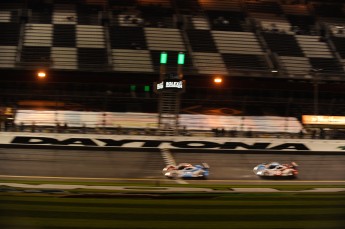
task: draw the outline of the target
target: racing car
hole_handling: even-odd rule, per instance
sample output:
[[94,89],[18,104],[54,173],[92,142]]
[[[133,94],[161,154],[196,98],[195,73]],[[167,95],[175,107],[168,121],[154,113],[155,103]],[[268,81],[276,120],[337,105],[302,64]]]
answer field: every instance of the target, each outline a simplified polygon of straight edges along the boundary
[[253,172],[257,175],[261,177],[295,177],[298,173],[297,167],[298,167],[297,163],[293,162],[289,164],[281,164],[278,162],[273,162],[269,163],[263,163],[258,165],[254,167]]
[[187,163],[181,163],[177,165],[167,165],[162,171],[164,176],[171,179],[186,179],[190,178],[193,179],[206,179],[209,175],[209,166],[207,163],[203,163],[200,165],[194,165]]

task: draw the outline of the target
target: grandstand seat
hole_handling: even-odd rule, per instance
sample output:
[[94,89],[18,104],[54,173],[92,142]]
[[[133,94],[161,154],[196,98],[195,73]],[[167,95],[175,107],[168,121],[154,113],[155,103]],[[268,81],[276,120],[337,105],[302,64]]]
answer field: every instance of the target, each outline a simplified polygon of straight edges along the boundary
[[215,43],[220,53],[225,53],[246,54],[262,55],[265,52],[261,46],[260,42],[254,33],[250,32],[243,32],[223,31],[212,31],[212,35]]
[[95,69],[100,68],[107,69],[108,62],[106,49],[104,48],[78,48],[78,60],[79,68],[82,69]]
[[153,72],[152,60],[151,59],[151,54],[148,48],[148,45],[146,40],[145,31],[143,27],[131,26],[110,26],[110,38],[112,53],[112,57],[113,69],[118,71],[137,72],[143,71],[144,72]]
[[301,34],[303,35],[307,34],[311,34],[315,31],[314,26],[315,28],[315,19],[313,16],[309,15],[286,15],[286,16],[292,27],[293,32],[296,34]]
[[320,72],[324,74],[344,74],[344,69],[341,65],[336,59],[332,58],[310,57],[309,59],[313,68],[316,69],[321,69]]
[[2,22],[0,22],[0,31],[1,29],[0,44],[2,46],[16,46],[18,45],[20,30],[20,24],[16,23]]
[[110,28],[110,38],[111,46],[112,48],[133,49],[147,49],[146,37],[145,36],[144,29],[141,27],[137,27],[117,26],[113,26],[111,27]]
[[20,11],[19,9],[11,10],[8,9],[8,10],[1,8],[0,9],[0,23],[6,22],[7,23],[14,23],[18,22],[19,18]]
[[76,47],[76,30],[74,25],[59,24],[55,24],[53,30],[53,46],[56,47]]
[[342,59],[345,59],[345,37],[331,36],[330,39],[333,43],[337,51]]
[[240,54],[238,54],[222,53],[224,54],[222,54],[225,63],[230,72],[234,69],[248,70],[249,69],[256,71],[255,70],[267,71],[270,69],[269,68],[265,59],[263,55]]
[[46,47],[42,46],[41,47],[37,46],[23,46],[23,48],[21,54],[21,63],[26,64],[28,64],[36,67],[39,66],[50,65],[50,60],[51,62],[50,55],[51,57],[50,52],[51,52],[50,47]]
[[186,32],[193,51],[196,52],[216,52],[218,51],[214,42],[211,32],[208,30],[187,30]]
[[244,29],[241,25],[245,23],[245,17],[243,12],[220,11],[208,11],[206,12],[211,23],[213,31],[214,30],[237,31],[242,32],[240,31],[244,31]]
[[31,11],[31,15],[29,18],[29,22],[35,24],[51,24],[52,22],[53,9],[51,4],[32,4],[28,6]]
[[308,57],[316,57],[333,58],[333,54],[327,43],[319,36],[299,35],[295,35],[295,37],[305,56]]
[[101,24],[100,17],[100,12],[102,11],[102,7],[94,5],[86,5],[80,6],[80,4],[77,8],[77,21],[79,25],[99,25]]
[[291,56],[304,57],[303,52],[293,35],[280,33],[267,32],[263,32],[262,34],[267,44],[271,51],[278,54],[278,55],[285,56]]
[[160,5],[156,4],[154,5],[139,5],[138,9],[140,12],[140,16],[143,21],[141,25],[151,27],[166,28],[172,28],[174,27],[173,16],[173,10],[170,8],[163,7]]

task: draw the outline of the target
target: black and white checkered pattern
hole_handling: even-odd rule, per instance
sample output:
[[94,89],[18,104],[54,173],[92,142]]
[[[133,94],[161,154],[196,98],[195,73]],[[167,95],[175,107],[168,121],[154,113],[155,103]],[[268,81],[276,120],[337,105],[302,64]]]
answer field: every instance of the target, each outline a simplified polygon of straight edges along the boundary
[[[72,4],[55,4],[52,8],[46,7],[32,9],[32,17],[25,26],[23,45],[21,56],[17,59],[17,52],[18,40],[11,44],[0,37],[1,52],[0,67],[14,67],[17,60],[29,64],[37,64],[46,63],[54,69],[104,69],[122,72],[159,72],[159,53],[163,51],[168,53],[168,71],[176,71],[176,58],[179,51],[187,54],[186,62],[189,68],[200,74],[216,74],[229,75],[237,71],[261,71],[264,75],[276,67],[282,68],[290,76],[300,75],[306,73],[312,68],[327,68],[326,64],[331,66],[331,70],[338,73],[345,73],[343,68],[330,48],[319,36],[297,35],[290,31],[286,33],[276,33],[272,31],[260,31],[256,33],[252,31],[246,30],[241,26],[235,26],[229,17],[225,17],[222,25],[216,24],[220,20],[212,21],[208,19],[217,19],[217,13],[225,13],[214,6],[207,8],[206,12],[210,18],[199,16],[185,17],[185,29],[146,26],[144,27],[138,23],[127,23],[123,21],[125,15],[119,14],[117,23],[109,28],[101,25],[98,17],[100,12],[78,7]],[[6,24],[10,25],[14,14],[11,10],[0,11],[0,25],[5,28]],[[250,12],[250,15],[266,30],[272,25],[258,12]],[[287,20],[275,18],[275,28],[284,30],[290,26]],[[243,15],[236,11],[227,14],[236,17],[236,23],[243,24]],[[19,32],[13,33],[19,38]],[[278,45],[271,41],[277,40]],[[283,43],[280,38],[285,37]],[[296,54],[291,52],[297,50]],[[105,42],[109,39],[109,44]]]

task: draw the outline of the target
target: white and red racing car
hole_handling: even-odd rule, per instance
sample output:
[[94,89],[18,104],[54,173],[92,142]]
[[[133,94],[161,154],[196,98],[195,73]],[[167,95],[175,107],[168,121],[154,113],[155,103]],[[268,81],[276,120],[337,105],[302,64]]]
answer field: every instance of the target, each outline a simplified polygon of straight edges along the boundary
[[258,165],[254,167],[253,172],[257,175],[261,177],[295,177],[298,173],[297,167],[298,167],[297,163],[293,162],[289,164],[281,164],[277,162],[273,162],[269,163],[263,163]]

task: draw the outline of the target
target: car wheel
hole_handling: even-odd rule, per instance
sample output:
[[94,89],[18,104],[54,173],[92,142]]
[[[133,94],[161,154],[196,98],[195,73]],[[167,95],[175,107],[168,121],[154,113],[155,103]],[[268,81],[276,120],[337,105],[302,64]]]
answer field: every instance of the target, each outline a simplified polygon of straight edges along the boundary
[[263,176],[269,176],[269,172],[268,171],[264,171],[263,174]]
[[206,180],[207,179],[207,175],[206,177],[204,172],[200,172],[202,173],[199,173],[199,177],[202,179]]
[[178,174],[176,173],[172,173],[171,175],[171,179],[175,179],[174,180],[178,179]]

